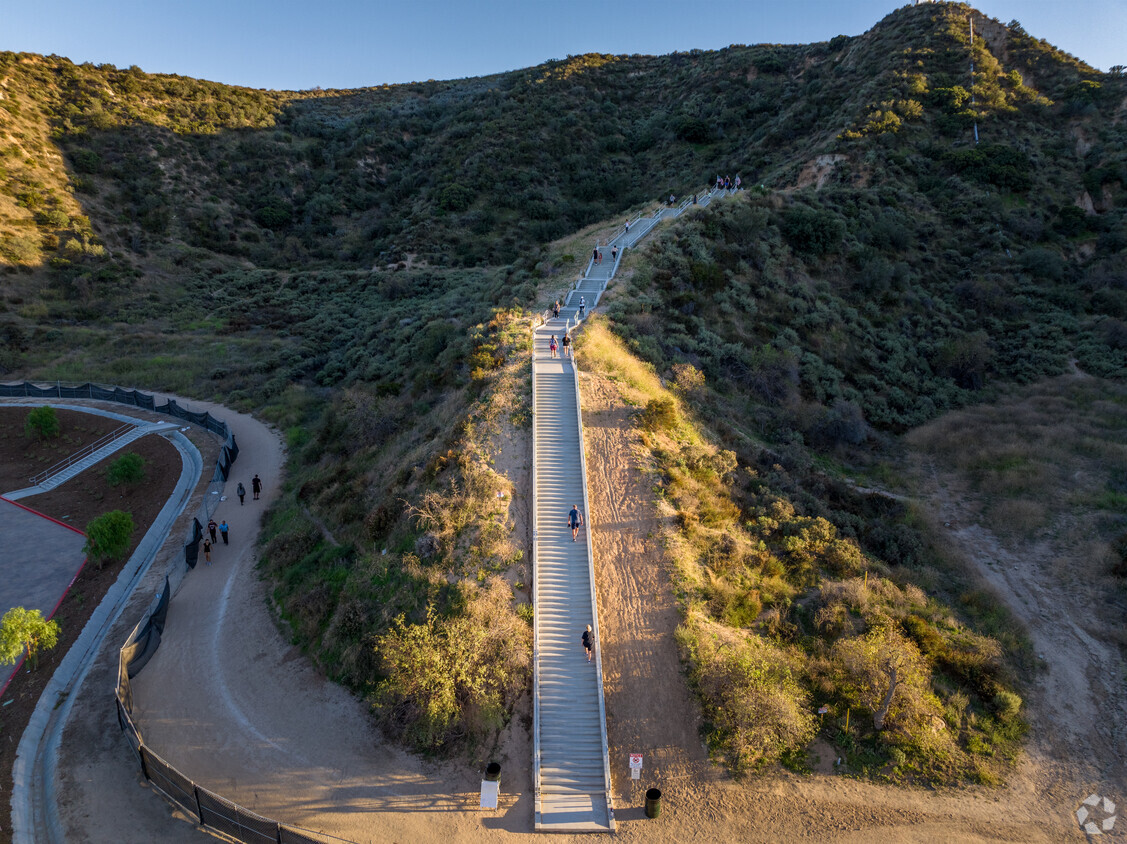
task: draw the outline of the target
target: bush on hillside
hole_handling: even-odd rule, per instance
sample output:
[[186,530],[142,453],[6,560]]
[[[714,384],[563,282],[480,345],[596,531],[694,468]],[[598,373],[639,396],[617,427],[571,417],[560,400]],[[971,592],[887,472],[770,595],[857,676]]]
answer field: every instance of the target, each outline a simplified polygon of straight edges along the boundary
[[127,452],[115,460],[107,469],[107,480],[111,486],[118,486],[122,484],[136,484],[145,478],[145,459],[133,452]]
[[134,529],[132,514],[116,510],[97,517],[89,522],[85,529],[87,540],[82,550],[99,568],[107,562],[113,562],[121,559],[129,547]]
[[733,630],[709,621],[694,612],[676,630],[676,638],[692,682],[701,695],[705,716],[711,727],[708,739],[711,750],[724,758],[736,773],[747,773],[804,748],[814,737],[816,726],[808,694],[800,680],[801,662],[799,656],[756,635]]
[[788,243],[798,252],[817,257],[821,257],[839,248],[845,231],[844,224],[834,213],[799,206],[795,206],[786,210],[782,217],[781,230]]
[[464,613],[442,618],[430,607],[423,622],[412,624],[401,615],[387,634],[380,637],[375,648],[383,663],[385,676],[370,697],[377,718],[386,731],[421,752],[447,754],[464,745],[476,746],[504,727],[514,702],[530,681],[532,631],[513,606],[511,589],[501,577],[492,577],[483,590],[468,586]]
[[57,414],[54,408],[48,405],[31,409],[26,417],[24,430],[25,436],[29,438],[43,439],[56,438],[60,435],[60,425]]

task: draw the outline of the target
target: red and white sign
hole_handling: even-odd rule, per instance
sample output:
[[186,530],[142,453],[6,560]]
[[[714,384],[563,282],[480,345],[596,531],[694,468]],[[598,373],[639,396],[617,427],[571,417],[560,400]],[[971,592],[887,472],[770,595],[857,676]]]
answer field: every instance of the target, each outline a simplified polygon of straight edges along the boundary
[[629,759],[629,767],[633,770],[641,769],[643,765],[643,754],[630,754]]

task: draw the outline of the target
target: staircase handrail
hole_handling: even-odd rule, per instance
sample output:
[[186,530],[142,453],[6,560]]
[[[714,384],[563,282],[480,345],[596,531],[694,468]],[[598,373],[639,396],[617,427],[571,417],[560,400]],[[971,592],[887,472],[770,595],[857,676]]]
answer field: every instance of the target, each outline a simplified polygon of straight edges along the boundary
[[131,423],[126,423],[76,452],[53,466],[33,476],[29,479],[32,486],[37,486],[98,450],[102,448],[133,430],[138,426]]

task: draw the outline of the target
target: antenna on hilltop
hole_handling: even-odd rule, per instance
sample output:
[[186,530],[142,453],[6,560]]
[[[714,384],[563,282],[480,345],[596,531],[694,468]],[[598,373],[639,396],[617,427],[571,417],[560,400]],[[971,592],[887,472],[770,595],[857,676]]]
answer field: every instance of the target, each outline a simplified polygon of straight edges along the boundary
[[[974,62],[973,53],[974,41],[973,18],[968,15],[968,21],[970,32],[970,69],[971,75],[970,79],[971,87],[971,97],[972,111],[975,104],[974,85]],[[979,136],[977,124],[977,115],[975,115],[974,124],[974,137],[976,146],[979,142]]]

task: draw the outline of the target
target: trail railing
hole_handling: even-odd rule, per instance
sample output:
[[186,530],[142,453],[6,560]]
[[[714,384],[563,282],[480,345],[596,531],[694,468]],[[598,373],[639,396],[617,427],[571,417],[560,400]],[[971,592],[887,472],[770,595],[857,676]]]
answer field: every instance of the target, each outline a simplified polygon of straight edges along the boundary
[[37,486],[50,478],[89,456],[105,446],[134,430],[137,426],[131,423],[127,423],[102,437],[49,468],[29,478],[31,486]]

